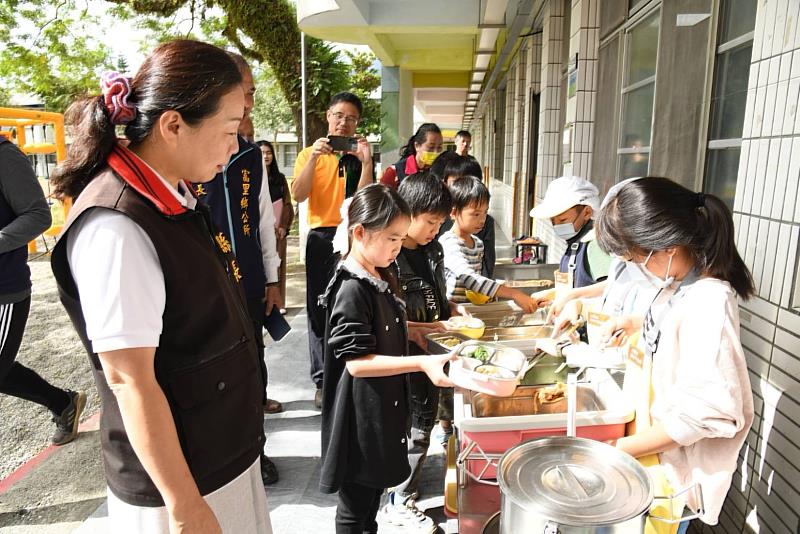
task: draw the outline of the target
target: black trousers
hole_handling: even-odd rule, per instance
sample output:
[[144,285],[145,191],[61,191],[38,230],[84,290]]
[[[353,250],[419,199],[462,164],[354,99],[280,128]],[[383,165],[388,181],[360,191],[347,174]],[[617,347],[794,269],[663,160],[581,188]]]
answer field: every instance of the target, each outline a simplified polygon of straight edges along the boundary
[[324,338],[326,318],[326,311],[318,302],[319,296],[323,294],[334,273],[337,257],[333,251],[333,239],[336,231],[336,227],[323,227],[309,230],[306,246],[306,274],[307,296],[308,334],[310,356],[311,378],[317,387],[321,389],[324,366]]
[[354,534],[377,533],[378,527],[376,519],[383,490],[369,487],[354,483],[343,483],[338,492],[339,500],[336,511],[335,528],[336,534]]
[[409,394],[411,417],[411,430],[408,442],[408,459],[411,470],[410,477],[393,489],[399,499],[404,500],[417,492],[421,478],[423,466],[426,459],[430,442],[430,436],[435,423],[439,401],[439,388],[433,384],[425,373],[409,373]]
[[264,393],[262,404],[266,403],[267,395],[266,390],[268,382],[268,372],[265,359],[264,351],[265,347],[263,333],[264,322],[265,302],[263,298],[248,298],[247,303],[248,311],[253,324],[254,336],[257,347],[257,351],[259,359],[259,366],[264,387],[263,389]]
[[31,298],[27,298],[17,303],[0,305],[0,393],[6,394],[34,402],[46,407],[56,416],[60,415],[70,402],[70,398],[64,390],[54,387],[32,370],[15,361],[23,336],[30,308]]

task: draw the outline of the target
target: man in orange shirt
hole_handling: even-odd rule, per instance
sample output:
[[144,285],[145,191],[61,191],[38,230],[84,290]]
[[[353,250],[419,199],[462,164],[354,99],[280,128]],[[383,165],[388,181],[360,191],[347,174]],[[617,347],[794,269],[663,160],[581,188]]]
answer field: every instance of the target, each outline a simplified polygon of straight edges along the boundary
[[[373,182],[373,163],[370,145],[364,137],[358,137],[357,151],[351,152],[334,152],[327,137],[323,137],[301,151],[296,160],[291,188],[292,197],[298,202],[308,200],[308,222],[310,227],[306,247],[306,266],[308,333],[311,364],[311,377],[316,386],[315,405],[320,408],[323,370],[325,319],[324,309],[317,302],[318,296],[324,292],[335,268],[335,256],[333,250],[333,238],[337,227],[341,221],[340,209],[345,198],[351,196],[356,190]],[[363,109],[360,99],[351,93],[344,92],[334,95],[326,115],[329,127],[328,135],[354,137]]]

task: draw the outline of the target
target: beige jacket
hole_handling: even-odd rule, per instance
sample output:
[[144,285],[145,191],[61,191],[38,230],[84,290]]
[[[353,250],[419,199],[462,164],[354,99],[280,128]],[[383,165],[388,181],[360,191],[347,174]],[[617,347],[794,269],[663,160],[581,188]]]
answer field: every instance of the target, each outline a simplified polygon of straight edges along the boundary
[[[753,401],[747,366],[739,338],[739,315],[736,295],[728,283],[717,279],[707,278],[698,281],[675,303],[662,322],[659,346],[653,360],[653,385],[654,399],[651,411],[652,420],[661,422],[667,432],[681,447],[661,453],[660,462],[667,470],[675,489],[683,489],[697,482],[701,485],[705,507],[704,523],[716,524],[721,507],[731,484],[732,475],[737,467],[738,456],[753,420]],[[653,317],[658,320],[672,291],[663,291],[653,306]],[[693,510],[697,510],[697,503],[690,497],[688,504]]]

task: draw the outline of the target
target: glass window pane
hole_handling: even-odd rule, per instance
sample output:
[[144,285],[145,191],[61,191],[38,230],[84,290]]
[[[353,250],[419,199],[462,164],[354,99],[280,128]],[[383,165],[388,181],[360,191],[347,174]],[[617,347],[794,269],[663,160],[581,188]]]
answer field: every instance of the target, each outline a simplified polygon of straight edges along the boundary
[[619,156],[620,160],[620,173],[619,178],[620,180],[633,177],[646,176],[648,172],[649,154],[645,153],[639,153],[635,154],[623,154]]
[[718,55],[716,61],[716,71],[712,103],[710,139],[720,139],[741,138],[745,111],[752,45],[732,50]]
[[646,0],[629,0],[628,5],[629,3],[629,11],[634,11],[639,5],[643,4]]
[[620,148],[637,148],[650,146],[652,121],[652,113],[655,84],[649,84],[623,95],[623,102],[622,107],[623,121],[620,138]]
[[656,12],[632,29],[628,35],[627,66],[627,79],[626,86],[631,85],[637,82],[655,75],[656,71],[656,66],[659,26],[659,12]]
[[736,187],[740,155],[740,148],[719,149],[709,149],[707,154],[707,164],[704,190],[721,198],[728,206],[732,211]]
[[757,4],[756,0],[722,0],[721,4],[720,19],[720,33],[719,44],[722,44],[754,30]]

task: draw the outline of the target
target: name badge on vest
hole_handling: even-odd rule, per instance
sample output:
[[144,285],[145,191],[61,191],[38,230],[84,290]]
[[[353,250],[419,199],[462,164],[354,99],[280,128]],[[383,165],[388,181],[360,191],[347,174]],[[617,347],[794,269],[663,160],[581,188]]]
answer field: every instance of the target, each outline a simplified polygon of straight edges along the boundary
[[558,294],[566,290],[572,289],[573,285],[573,277],[572,273],[564,272],[558,270],[554,272],[555,289]]
[[601,337],[602,328],[605,323],[610,320],[610,316],[601,312],[590,311],[587,315],[587,332],[588,340],[590,345],[597,345]]
[[642,368],[644,361],[644,352],[636,346],[632,345],[629,348],[627,356],[627,360],[640,369]]

